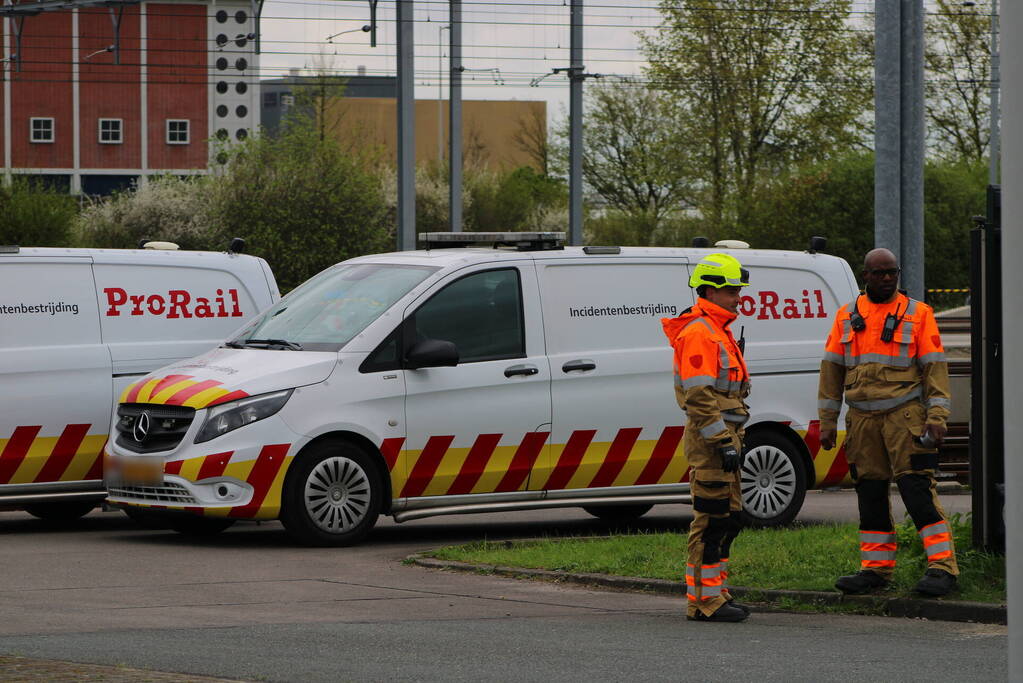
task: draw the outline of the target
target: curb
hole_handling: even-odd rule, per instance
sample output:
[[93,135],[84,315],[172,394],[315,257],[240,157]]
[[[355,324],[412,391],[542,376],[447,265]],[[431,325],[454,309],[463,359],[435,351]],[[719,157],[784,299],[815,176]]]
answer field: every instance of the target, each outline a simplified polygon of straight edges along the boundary
[[[1006,605],[938,599],[889,598],[871,595],[846,595],[836,592],[829,592],[729,587],[735,597],[748,597],[765,611],[791,611],[774,604],[786,599],[793,599],[822,606],[829,605],[852,604],[875,610],[885,616],[1006,625],[1007,621]],[[426,568],[488,574],[512,578],[542,580],[631,591],[639,591],[683,596],[685,592],[682,582],[662,579],[627,577],[587,573],[574,573],[536,569],[474,564],[434,559],[414,554],[405,558],[408,562]]]

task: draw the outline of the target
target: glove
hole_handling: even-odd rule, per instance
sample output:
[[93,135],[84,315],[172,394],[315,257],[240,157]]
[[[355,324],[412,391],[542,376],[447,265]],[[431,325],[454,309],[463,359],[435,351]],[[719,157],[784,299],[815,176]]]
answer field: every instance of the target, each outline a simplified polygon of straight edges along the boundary
[[721,459],[722,463],[722,470],[725,472],[734,472],[738,470],[741,462],[741,458],[739,453],[733,444],[729,443],[718,447],[717,452]]

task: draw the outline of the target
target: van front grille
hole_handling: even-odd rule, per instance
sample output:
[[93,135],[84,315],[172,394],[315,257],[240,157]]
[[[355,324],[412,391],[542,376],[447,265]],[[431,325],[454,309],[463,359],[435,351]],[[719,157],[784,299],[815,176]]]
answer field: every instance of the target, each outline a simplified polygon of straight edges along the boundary
[[151,502],[172,503],[185,505],[198,503],[196,499],[184,486],[170,482],[157,486],[113,486],[107,489],[110,496],[128,498]]
[[194,419],[195,410],[189,407],[135,403],[126,403],[118,406],[118,415],[116,444],[128,450],[137,453],[149,453],[172,450],[178,446]]

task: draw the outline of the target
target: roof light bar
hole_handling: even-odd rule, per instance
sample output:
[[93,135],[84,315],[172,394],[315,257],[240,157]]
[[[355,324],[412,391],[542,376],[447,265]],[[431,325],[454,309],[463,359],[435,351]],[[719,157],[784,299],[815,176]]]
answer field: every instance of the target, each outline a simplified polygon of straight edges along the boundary
[[505,247],[512,247],[522,251],[563,249],[566,236],[566,232],[430,232],[428,233],[419,233],[418,238],[424,245],[426,249],[463,247],[475,244],[492,244],[494,248]]

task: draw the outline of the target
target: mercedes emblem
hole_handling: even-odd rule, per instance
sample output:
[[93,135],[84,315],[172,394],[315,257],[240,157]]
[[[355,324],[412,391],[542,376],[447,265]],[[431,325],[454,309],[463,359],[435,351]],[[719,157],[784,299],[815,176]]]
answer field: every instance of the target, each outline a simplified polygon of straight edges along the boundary
[[143,411],[136,419],[133,428],[133,437],[137,442],[142,443],[148,435],[151,425],[151,420],[148,411]]

